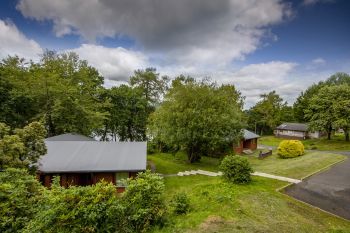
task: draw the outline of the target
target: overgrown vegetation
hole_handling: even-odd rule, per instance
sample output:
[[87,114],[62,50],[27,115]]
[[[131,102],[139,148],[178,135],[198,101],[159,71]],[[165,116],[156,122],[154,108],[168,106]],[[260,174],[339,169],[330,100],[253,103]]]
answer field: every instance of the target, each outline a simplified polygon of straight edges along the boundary
[[178,215],[182,214],[186,214],[189,211],[190,207],[190,201],[186,193],[180,192],[182,193],[176,193],[173,197],[173,198],[170,203],[170,205],[172,208],[174,213]]
[[28,174],[26,170],[22,170],[10,168],[0,173],[0,232],[6,233],[19,232],[33,219],[38,210],[38,207],[43,199],[42,194],[43,188],[40,183],[36,180],[34,176]]
[[251,180],[251,174],[253,170],[250,165],[248,159],[242,156],[234,155],[236,156],[225,156],[225,157],[222,161],[219,168],[223,173],[223,177],[229,182],[240,184],[249,183]]
[[292,158],[296,157],[301,156],[304,154],[304,146],[300,140],[283,140],[279,145],[277,149],[277,153],[280,158]]
[[100,182],[95,185],[83,187],[72,186],[68,188],[61,187],[59,181],[59,177],[56,177],[50,189],[47,189],[41,186],[34,176],[29,175],[26,170],[8,169],[0,173],[0,232],[42,232],[144,232],[156,225],[162,225],[164,221],[164,216],[167,210],[164,200],[164,184],[162,178],[155,174],[149,172],[139,173],[138,179],[130,179],[127,181],[128,185],[126,192],[120,196],[116,196],[116,187],[110,183]]

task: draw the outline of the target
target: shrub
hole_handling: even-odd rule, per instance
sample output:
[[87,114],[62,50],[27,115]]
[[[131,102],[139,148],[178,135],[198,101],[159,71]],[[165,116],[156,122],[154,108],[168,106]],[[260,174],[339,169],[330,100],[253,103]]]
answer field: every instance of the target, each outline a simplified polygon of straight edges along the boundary
[[0,173],[0,232],[22,232],[22,230],[28,222],[32,219],[36,212],[36,208],[41,198],[41,194],[44,188],[40,184],[35,178],[34,176],[29,175],[27,171],[16,169],[10,168]]
[[115,186],[109,183],[100,182],[95,185],[83,187],[72,186],[68,188],[64,188],[59,185],[59,178],[55,177],[51,190],[45,190],[44,194],[36,215],[28,224],[25,232],[69,232],[73,233],[78,232],[115,232],[118,230],[124,231],[124,209],[116,195],[116,190]]
[[284,140],[279,144],[277,152],[280,158],[292,158],[300,156],[304,154],[304,146],[301,141],[297,140]]
[[126,208],[125,213],[126,219],[127,217],[127,222],[132,230],[132,232],[143,232],[147,230],[151,226],[157,224],[162,224],[163,218],[166,212],[166,208],[163,195],[164,189],[164,185],[163,178],[156,174],[152,174],[148,169],[146,172],[139,173],[136,179],[129,179],[127,187],[123,197],[123,202]]
[[188,212],[190,208],[190,201],[186,193],[177,193],[173,198],[170,204],[172,206],[173,210],[174,213],[179,215],[180,214],[184,214]]
[[247,183],[251,181],[251,174],[253,171],[246,157],[240,156],[234,155],[236,156],[226,156],[222,161],[220,165],[220,169],[223,173],[223,177],[228,181],[234,183]]

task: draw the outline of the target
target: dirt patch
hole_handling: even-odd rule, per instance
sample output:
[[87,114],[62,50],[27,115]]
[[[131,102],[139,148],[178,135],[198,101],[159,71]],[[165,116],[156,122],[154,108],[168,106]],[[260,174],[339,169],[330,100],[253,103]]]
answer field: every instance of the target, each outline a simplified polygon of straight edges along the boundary
[[202,222],[198,228],[198,229],[190,231],[190,232],[209,233],[216,233],[226,231],[235,227],[235,226],[233,221],[227,220],[219,216],[209,216],[203,223]]

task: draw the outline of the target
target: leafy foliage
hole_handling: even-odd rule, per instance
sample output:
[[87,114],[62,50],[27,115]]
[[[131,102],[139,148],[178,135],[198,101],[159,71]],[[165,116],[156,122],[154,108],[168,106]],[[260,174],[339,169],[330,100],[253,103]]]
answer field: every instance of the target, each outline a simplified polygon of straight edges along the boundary
[[6,125],[2,124],[2,133],[3,137],[0,140],[0,168],[7,168],[11,167],[16,168],[24,168],[29,169],[33,174],[36,169],[36,164],[40,156],[46,154],[46,146],[44,140],[46,135],[46,131],[42,124],[38,122],[33,122],[21,129],[16,129],[14,135],[5,135],[10,132]]
[[102,140],[115,140],[119,139],[121,141],[142,141],[146,140],[146,127],[148,115],[149,104],[144,96],[141,89],[130,87],[126,85],[120,85],[122,86],[112,88],[105,91],[103,96],[109,104],[104,108],[109,112],[109,117],[105,119],[104,128],[101,133]]
[[41,61],[37,63],[32,62],[28,63],[17,57],[10,57],[4,60],[0,64],[0,79],[3,84],[0,98],[2,99],[1,106],[0,121],[7,123],[13,128],[22,127],[29,122],[36,120],[41,120],[51,136],[67,132],[77,132],[88,136],[95,129],[101,126],[106,113],[101,111],[104,103],[101,102],[99,97],[102,89],[103,79],[99,74],[97,70],[88,65],[86,61],[80,60],[78,56],[74,53],[69,53],[57,54],[48,50],[42,57]]
[[146,172],[139,173],[136,179],[129,179],[127,188],[125,193],[123,197],[123,202],[126,208],[125,212],[125,216],[129,225],[131,226],[132,232],[143,232],[153,225],[159,223],[163,222],[163,217],[166,211],[166,208],[163,195],[164,191],[164,184],[162,178],[156,174],[152,174],[148,169]]
[[240,184],[247,183],[251,181],[251,174],[253,170],[250,165],[248,159],[242,156],[234,155],[235,156],[229,155],[224,158],[221,163],[219,169],[223,172],[223,176],[227,181]]
[[205,80],[197,82],[192,79],[183,79],[181,78],[174,81],[162,104],[151,117],[149,129],[152,138],[178,150],[181,148],[186,151],[190,162],[194,162],[199,161],[202,155],[214,155],[222,152],[234,142],[238,141],[241,135],[241,130],[244,125],[241,96],[239,92],[232,85],[226,85],[218,86],[214,83],[209,82]]
[[133,76],[131,77],[130,78],[130,82],[129,82],[132,87],[135,87],[139,88],[142,92],[149,105],[154,107],[160,103],[161,99],[165,93],[167,89],[168,81],[169,83],[169,78],[166,76],[159,77],[159,73],[156,73],[156,69],[154,68],[148,68],[145,70],[139,70],[135,71]]
[[292,158],[296,157],[301,156],[304,154],[304,146],[301,141],[297,140],[283,140],[279,145],[277,151],[277,153],[280,158]]
[[185,214],[189,211],[190,207],[190,200],[186,193],[181,192],[174,195],[173,199],[171,201],[171,205],[175,214],[179,215],[181,214]]
[[35,178],[35,177],[30,175],[24,170],[10,168],[0,173],[0,232],[6,233],[15,232],[21,232],[26,225],[34,216],[37,210],[37,206],[42,199],[41,193],[43,188]]
[[271,93],[261,95],[261,100],[254,106],[246,112],[248,119],[249,129],[255,129],[255,132],[259,132],[261,136],[265,133],[271,133],[277,126],[283,122],[294,122],[294,116],[292,108],[289,106],[287,106],[287,102],[284,102],[282,98],[274,91],[270,92]]
[[64,188],[59,185],[59,177],[56,177],[52,185],[51,190],[45,190],[42,201],[36,215],[31,220],[27,226],[25,232],[97,232],[116,232],[118,227],[122,227],[123,223],[118,222],[123,220],[123,209],[119,202],[115,193],[115,185],[100,182],[93,186],[79,187],[72,186],[69,188]]

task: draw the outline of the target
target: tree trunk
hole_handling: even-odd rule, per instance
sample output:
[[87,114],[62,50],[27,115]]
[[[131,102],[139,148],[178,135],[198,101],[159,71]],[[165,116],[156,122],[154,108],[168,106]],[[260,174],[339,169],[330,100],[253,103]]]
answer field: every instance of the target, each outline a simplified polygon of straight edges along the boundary
[[327,139],[330,140],[331,140],[332,127],[330,126],[328,129],[328,133],[327,131],[328,135]]
[[349,130],[347,128],[345,131],[344,129],[345,135],[345,141],[349,142],[350,140],[349,134]]

